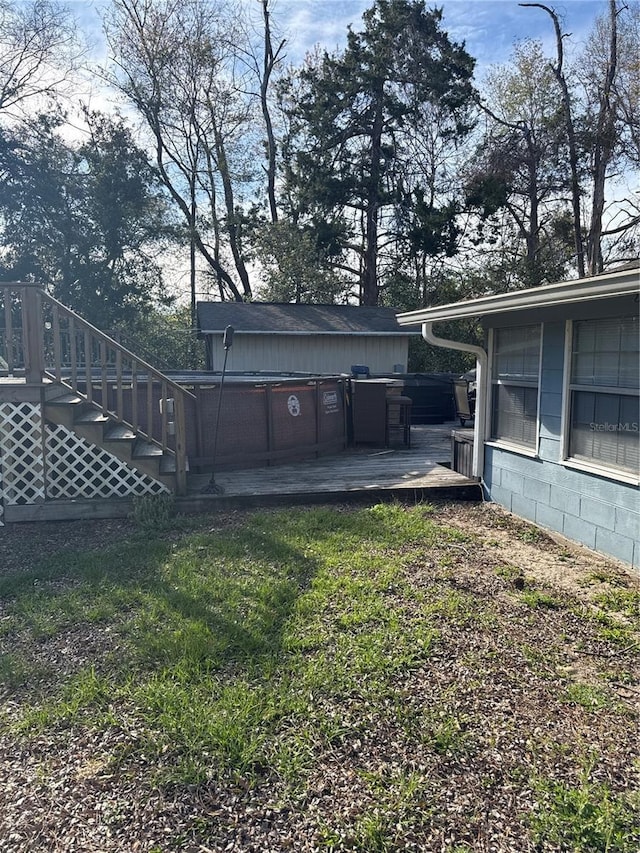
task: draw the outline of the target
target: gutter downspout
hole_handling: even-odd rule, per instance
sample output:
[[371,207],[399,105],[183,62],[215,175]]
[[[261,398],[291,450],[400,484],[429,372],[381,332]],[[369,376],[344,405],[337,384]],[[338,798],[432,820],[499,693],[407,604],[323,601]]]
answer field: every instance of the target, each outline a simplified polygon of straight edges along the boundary
[[[422,324],[422,336],[426,342],[435,346],[472,353],[476,355],[476,384],[477,388],[476,413],[474,420],[474,438],[472,462],[472,474],[481,480],[483,475],[484,459],[485,423],[486,380],[488,368],[488,359],[486,351],[481,347],[474,345],[441,338],[433,333],[433,321],[429,321]],[[482,402],[482,406],[478,405]]]

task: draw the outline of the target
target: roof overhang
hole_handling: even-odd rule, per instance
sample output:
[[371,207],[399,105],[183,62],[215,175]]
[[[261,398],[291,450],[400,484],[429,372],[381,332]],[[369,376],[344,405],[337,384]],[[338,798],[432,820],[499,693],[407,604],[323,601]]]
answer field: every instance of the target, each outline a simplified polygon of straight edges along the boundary
[[543,285],[535,288],[490,296],[398,314],[397,318],[400,326],[411,326],[420,323],[489,316],[524,310],[567,305],[589,301],[638,294],[640,287],[640,267],[634,269],[549,285]]

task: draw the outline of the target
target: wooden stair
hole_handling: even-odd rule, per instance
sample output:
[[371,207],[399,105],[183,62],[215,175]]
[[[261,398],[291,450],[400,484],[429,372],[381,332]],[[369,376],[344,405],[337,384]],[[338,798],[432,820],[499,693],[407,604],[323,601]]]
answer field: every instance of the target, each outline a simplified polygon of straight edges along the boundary
[[176,467],[175,454],[170,450],[163,450],[161,445],[136,432],[111,414],[103,412],[102,407],[58,383],[52,383],[45,389],[44,412],[46,420],[54,424],[62,425],[91,444],[99,447],[133,468],[164,484],[172,492],[176,491]]

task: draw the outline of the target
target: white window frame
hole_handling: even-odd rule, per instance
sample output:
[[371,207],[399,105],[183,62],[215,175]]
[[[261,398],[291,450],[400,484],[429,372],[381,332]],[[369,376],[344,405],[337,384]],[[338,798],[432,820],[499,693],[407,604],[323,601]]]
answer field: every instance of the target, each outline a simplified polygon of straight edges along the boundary
[[[485,441],[485,445],[511,451],[527,457],[539,458],[540,424],[541,378],[543,347],[544,324],[540,323],[522,323],[512,326],[490,327],[488,337],[488,352],[489,350],[487,385],[488,391],[485,413],[486,434],[490,437]],[[514,440],[493,437],[493,420],[494,388],[499,385],[510,384],[515,385],[519,383],[506,383],[494,379],[495,333],[504,328],[517,328],[526,326],[539,327],[539,346],[537,380],[535,431],[534,442],[530,445],[519,443]],[[533,387],[533,383],[527,385],[523,384],[519,387]]]
[[570,456],[570,447],[572,416],[572,400],[574,391],[589,391],[593,393],[608,393],[620,395],[638,396],[638,392],[631,389],[627,389],[616,386],[588,386],[572,383],[573,355],[574,321],[568,320],[565,325],[565,342],[563,384],[562,417],[560,455],[563,467],[591,473],[621,482],[636,485],[640,485],[640,473],[636,474],[621,468],[617,468],[584,459],[575,458]]

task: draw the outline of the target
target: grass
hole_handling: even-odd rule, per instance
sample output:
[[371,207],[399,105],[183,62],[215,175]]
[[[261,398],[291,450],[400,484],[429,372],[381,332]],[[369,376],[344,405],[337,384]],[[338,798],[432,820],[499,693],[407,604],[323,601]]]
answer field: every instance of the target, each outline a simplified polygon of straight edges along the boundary
[[615,853],[633,850],[638,838],[638,818],[640,814],[640,799],[637,794],[614,795],[607,784],[590,781],[589,777],[590,769],[585,767],[576,786],[544,781],[537,783],[537,790],[543,805],[533,822],[534,838],[538,844],[552,843],[560,845],[560,849],[576,851],[601,851],[605,853]]
[[596,711],[605,707],[612,701],[609,693],[598,686],[580,683],[573,683],[567,686],[566,695],[566,701],[577,704],[589,710]]
[[564,602],[557,596],[543,590],[534,589],[524,591],[519,598],[532,609],[559,609],[565,606]]
[[[461,562],[474,557],[474,538],[448,526],[429,506],[405,507],[391,504],[347,511],[324,507],[258,513],[215,531],[202,520],[171,526],[164,507],[144,507],[144,530],[101,552],[70,551],[49,557],[20,575],[0,577],[1,631],[0,684],[16,702],[0,728],[27,743],[63,731],[124,732],[108,756],[110,774],[141,772],[156,786],[182,788],[230,784],[249,790],[272,783],[292,810],[308,796],[312,780],[333,760],[340,773],[351,772],[347,788],[359,804],[348,811],[316,817],[319,848],[393,852],[434,830],[447,804],[445,791],[434,791],[432,778],[468,775],[474,757],[499,754],[505,738],[515,738],[523,757],[512,759],[511,776],[529,785],[531,754],[550,752],[542,742],[544,724],[521,737],[513,717],[526,694],[519,685],[530,678],[556,708],[584,715],[585,738],[599,719],[599,731],[609,732],[618,720],[602,686],[555,684],[545,652],[530,634],[538,619],[573,620],[561,630],[612,630],[611,625],[580,614],[551,592],[529,588],[518,597],[532,610],[524,627],[516,599],[513,620],[487,598],[456,582]],[[541,823],[531,823],[527,837],[570,845],[566,849],[632,851],[625,840],[629,802],[585,776],[577,788],[555,782],[536,768],[535,789]],[[624,589],[605,604],[626,611],[632,604]],[[471,835],[455,838],[450,850],[473,850]],[[412,765],[389,758],[395,748],[417,757]],[[506,564],[490,571],[507,580],[520,572]],[[506,674],[505,654],[514,653],[516,670]],[[423,570],[426,553],[435,568]],[[590,848],[593,839],[610,846]],[[483,805],[476,803],[481,826]]]
[[636,589],[622,589],[618,588],[608,592],[595,595],[593,600],[597,604],[605,611],[611,611],[622,614],[630,619],[640,619],[640,591]]
[[[196,783],[219,771],[243,776],[270,764],[283,767],[285,755],[295,754],[296,746],[284,737],[275,745],[272,736],[278,720],[306,715],[307,697],[320,689],[325,695],[374,694],[397,672],[426,658],[439,632],[423,615],[426,607],[408,613],[403,603],[404,567],[415,546],[436,536],[446,540],[447,535],[425,520],[428,511],[407,515],[400,508],[374,508],[365,512],[343,515],[323,509],[277,516],[255,515],[244,529],[187,535],[178,544],[139,537],[108,553],[62,556],[37,568],[32,574],[0,580],[0,594],[8,601],[4,632],[27,631],[41,644],[79,624],[109,627],[119,652],[102,660],[99,672],[91,664],[24,710],[20,726],[25,731],[83,717],[89,724],[102,725],[105,704],[124,704],[133,707],[149,736],[143,735],[140,746],[147,758],[162,759],[163,773],[175,780]],[[5,655],[0,673],[9,685],[27,680],[27,663]],[[389,562],[386,552],[394,546],[404,548],[404,558]]]

